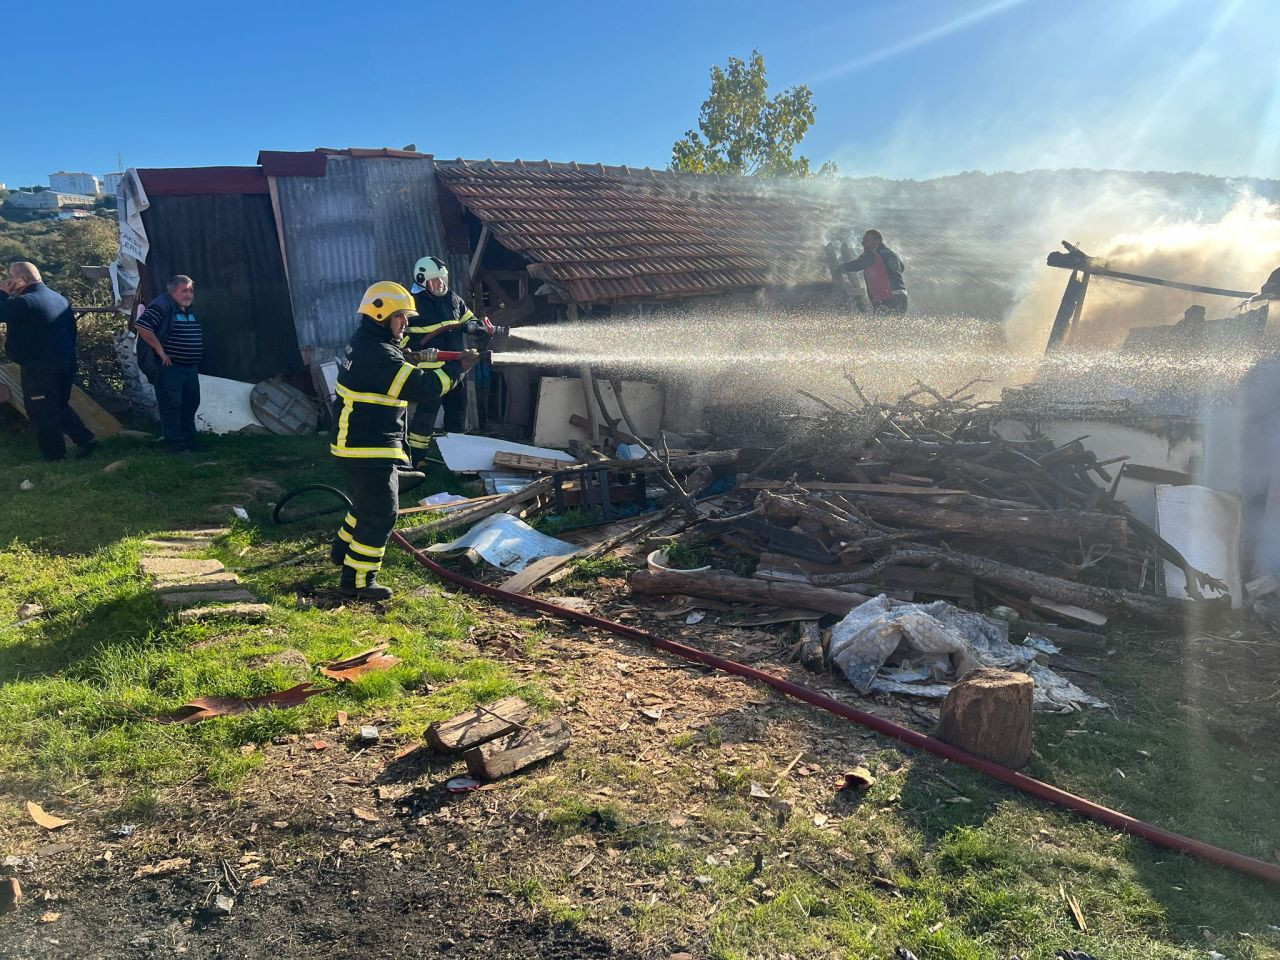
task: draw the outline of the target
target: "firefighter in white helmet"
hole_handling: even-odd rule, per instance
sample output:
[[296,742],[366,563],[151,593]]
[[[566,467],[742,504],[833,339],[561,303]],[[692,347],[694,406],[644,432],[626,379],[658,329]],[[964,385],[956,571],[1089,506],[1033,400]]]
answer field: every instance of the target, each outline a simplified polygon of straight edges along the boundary
[[[460,351],[468,348],[464,325],[476,319],[461,297],[450,291],[447,265],[440,257],[426,256],[415,263],[411,291],[414,295],[418,316],[410,323],[408,349],[417,351],[430,346],[443,350]],[[411,459],[415,465],[422,463],[435,431],[435,425],[440,409],[444,409],[443,432],[465,432],[467,416],[467,392],[463,381],[457,387],[433,402],[419,403],[409,425],[408,440]],[[461,380],[463,372],[454,361],[418,364],[423,369],[443,369],[450,377]]]

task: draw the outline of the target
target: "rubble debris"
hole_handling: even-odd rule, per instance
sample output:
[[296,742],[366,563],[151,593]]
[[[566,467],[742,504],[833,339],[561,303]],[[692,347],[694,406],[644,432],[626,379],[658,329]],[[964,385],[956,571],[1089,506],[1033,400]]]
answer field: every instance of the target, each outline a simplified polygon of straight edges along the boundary
[[380,742],[380,731],[375,725],[362,725],[358,731],[357,740],[361,745],[372,745]]
[[508,697],[486,707],[477,707],[446,720],[433,723],[426,730],[425,738],[429,747],[440,752],[462,752],[519,729],[527,729],[524,725],[533,715],[533,707],[520,697]]
[[967,672],[943,699],[938,739],[1016,770],[1025,766],[1030,759],[1033,747],[1033,720],[1032,709],[1034,682],[1029,675],[1003,670],[981,668]]
[[319,667],[319,672],[326,677],[342,682],[351,682],[369,673],[387,669],[401,662],[400,658],[387,653],[390,644],[384,643],[346,658]]
[[218,894],[214,899],[212,907],[212,913],[216,916],[225,917],[231,915],[234,909],[235,901],[232,897],[224,894]]
[[675,595],[682,594],[749,603],[763,603],[783,607],[795,607],[843,616],[852,609],[870,598],[856,593],[798,584],[777,583],[714,572],[699,574],[649,570],[638,570],[629,575],[628,582],[633,593],[644,595]]
[[553,718],[531,728],[485,743],[466,752],[464,756],[468,771],[473,778],[483,781],[490,781],[511,775],[565,751],[571,740],[570,726],[561,718]]
[[425,548],[426,552],[447,555],[464,553],[477,555],[495,566],[512,573],[518,573],[539,559],[551,556],[571,556],[579,552],[576,546],[540,533],[519,519],[505,513],[497,513],[484,518],[461,537],[447,543],[435,544]]
[[177,709],[158,718],[161,722],[186,724],[199,722],[214,717],[239,714],[265,707],[286,708],[296,706],[312,696],[323,693],[322,689],[305,682],[282,691],[248,698],[220,696],[203,697],[187,702]]

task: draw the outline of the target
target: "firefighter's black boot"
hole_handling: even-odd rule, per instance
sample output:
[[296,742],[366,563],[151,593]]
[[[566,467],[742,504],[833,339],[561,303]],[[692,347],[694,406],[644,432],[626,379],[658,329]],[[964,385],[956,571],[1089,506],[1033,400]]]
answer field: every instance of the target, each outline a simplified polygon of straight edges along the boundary
[[376,572],[364,572],[363,585],[357,585],[357,578],[361,572],[345,565],[342,572],[339,591],[342,596],[368,601],[382,602],[390,599],[394,593],[389,588],[376,582]]

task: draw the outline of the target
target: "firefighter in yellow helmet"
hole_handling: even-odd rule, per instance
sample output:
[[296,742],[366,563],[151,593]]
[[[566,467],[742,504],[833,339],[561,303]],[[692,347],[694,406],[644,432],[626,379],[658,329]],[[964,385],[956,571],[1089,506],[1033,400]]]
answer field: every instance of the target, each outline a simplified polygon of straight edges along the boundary
[[400,345],[409,324],[417,314],[412,294],[398,283],[383,281],[369,286],[358,308],[360,322],[341,359],[336,388],[341,407],[335,426],[330,451],[342,463],[353,505],[335,539],[330,558],[342,567],[340,590],[343,595],[366,600],[390,599],[391,590],[376,581],[399,508],[397,468],[409,461],[404,446],[408,403],[434,403],[453,389],[463,372],[476,364],[479,355],[473,350],[463,354],[456,377],[442,368],[422,370],[406,360]]

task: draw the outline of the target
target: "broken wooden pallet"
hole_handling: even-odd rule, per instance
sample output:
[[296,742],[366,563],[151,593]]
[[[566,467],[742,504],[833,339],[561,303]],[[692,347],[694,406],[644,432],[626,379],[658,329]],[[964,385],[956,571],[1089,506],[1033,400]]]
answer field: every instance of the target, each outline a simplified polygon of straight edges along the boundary
[[426,731],[426,743],[434,750],[445,752],[459,752],[471,749],[505,734],[522,729],[533,714],[533,708],[520,697],[509,697],[488,706],[475,708],[446,720],[431,724]]
[[467,751],[463,756],[471,777],[484,781],[490,781],[511,775],[566,751],[571,739],[571,729],[563,719],[554,718],[529,729],[515,733],[504,738],[490,741]]

